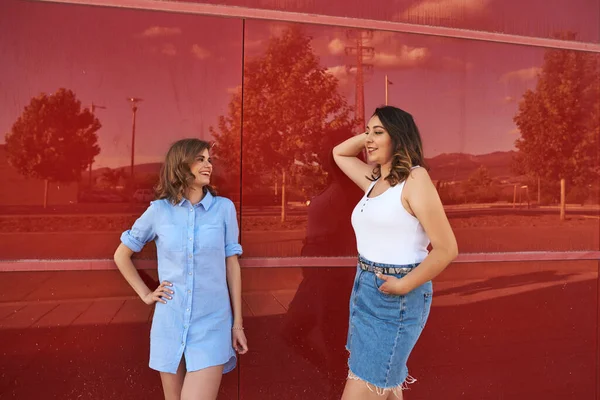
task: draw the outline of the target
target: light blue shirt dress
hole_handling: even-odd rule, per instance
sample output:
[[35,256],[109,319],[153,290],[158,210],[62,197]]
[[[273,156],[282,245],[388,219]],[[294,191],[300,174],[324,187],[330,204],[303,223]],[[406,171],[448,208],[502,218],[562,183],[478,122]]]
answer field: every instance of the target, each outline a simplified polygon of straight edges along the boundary
[[167,303],[156,302],[150,338],[150,368],[163,372],[176,373],[181,357],[185,357],[187,372],[224,364],[224,373],[231,371],[236,366],[236,355],[232,345],[232,314],[226,276],[226,257],[243,254],[238,240],[239,232],[234,204],[229,199],[211,195],[208,191],[200,203],[193,205],[186,199],[174,205],[165,199],[153,201],[148,208],[132,227],[121,235],[121,242],[135,252],[139,252],[148,241],[156,240],[159,280],[171,282],[174,293]]

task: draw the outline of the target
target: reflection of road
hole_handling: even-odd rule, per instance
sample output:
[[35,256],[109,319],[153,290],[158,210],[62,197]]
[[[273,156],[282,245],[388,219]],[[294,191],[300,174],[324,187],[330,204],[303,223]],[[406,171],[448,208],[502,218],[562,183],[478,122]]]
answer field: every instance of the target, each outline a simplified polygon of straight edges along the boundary
[[[600,249],[600,206],[567,207],[567,221],[560,222],[557,208],[519,209],[486,205],[457,205],[447,207],[447,212],[458,240],[461,253],[529,251],[579,251]],[[50,214],[18,215],[0,215],[0,257],[5,260],[26,259],[111,259],[121,234],[140,213],[129,211],[103,208],[113,205],[104,205],[95,212],[91,209],[78,209],[76,214],[59,213],[60,209],[53,209]],[[244,207],[241,219],[241,237],[245,257],[303,257],[302,249],[307,247],[308,206],[297,206],[289,208],[288,221],[282,226],[278,207]],[[323,249],[329,249],[334,241],[347,242],[341,234],[336,233],[333,240],[324,236],[320,245]],[[350,249],[332,253],[324,250],[311,255],[354,255]],[[141,254],[141,258],[154,258],[150,246]],[[346,229],[351,235],[351,227]],[[142,208],[146,205],[135,205]]]

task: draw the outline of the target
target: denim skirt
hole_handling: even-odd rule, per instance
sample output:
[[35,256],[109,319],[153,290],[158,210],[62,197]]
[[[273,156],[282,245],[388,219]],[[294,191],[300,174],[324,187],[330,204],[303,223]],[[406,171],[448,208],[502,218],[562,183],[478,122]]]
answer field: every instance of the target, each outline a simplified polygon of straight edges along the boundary
[[383,393],[389,390],[404,389],[406,384],[416,381],[408,373],[407,360],[425,325],[429,315],[432,297],[432,284],[430,280],[405,295],[392,295],[381,292],[379,288],[384,282],[375,275],[379,268],[397,268],[391,271],[400,273],[386,273],[401,279],[419,264],[395,265],[375,263],[360,257],[350,300],[350,311],[349,326],[346,347],[350,354],[348,362],[350,379],[358,379],[367,383],[374,390]]

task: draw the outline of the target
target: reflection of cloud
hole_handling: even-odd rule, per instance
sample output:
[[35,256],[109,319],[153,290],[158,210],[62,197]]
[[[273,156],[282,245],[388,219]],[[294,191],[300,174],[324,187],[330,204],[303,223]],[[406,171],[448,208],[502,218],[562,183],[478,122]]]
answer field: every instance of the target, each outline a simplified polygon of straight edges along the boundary
[[505,98],[504,96],[503,102],[507,104],[515,102],[516,99],[512,96],[506,96]]
[[264,41],[261,39],[258,39],[254,40],[245,40],[244,43],[244,48],[247,50],[253,50],[261,48],[264,46]]
[[473,63],[457,58],[451,57],[447,57],[447,56],[442,58],[442,65],[445,69],[454,70],[464,70],[462,69],[471,70],[473,67]]
[[227,93],[231,94],[235,94],[241,92],[242,88],[241,85],[237,85],[239,86],[231,87],[227,88],[226,91]]
[[177,51],[174,45],[175,44],[169,43],[162,45],[161,53],[170,56],[175,56],[177,53]]
[[289,29],[292,25],[291,23],[281,22],[273,22],[269,24],[269,28],[270,36],[273,37],[273,36],[278,37],[282,35],[285,31]]
[[198,44],[194,44],[191,49],[191,53],[197,58],[201,60],[207,59],[211,56],[210,52],[199,45]]
[[168,27],[154,26],[147,29],[138,36],[142,37],[151,38],[160,37],[180,35],[182,32],[180,28],[174,27]]
[[423,0],[404,11],[397,16],[401,19],[420,18],[426,18],[430,20],[446,20],[450,19],[457,20],[463,20],[468,17],[478,16],[484,13],[491,0]]
[[516,80],[524,82],[536,79],[538,75],[541,71],[541,68],[537,67],[530,67],[532,68],[527,68],[508,72],[502,75],[499,82],[505,83]]
[[333,66],[335,67],[330,67],[325,71],[338,79],[340,86],[345,86],[349,84],[351,79],[351,73],[355,72],[355,68],[350,69],[350,71],[344,66]]
[[425,62],[430,56],[430,51],[426,48],[422,47],[418,48],[402,45],[398,51],[392,53],[384,52],[376,52],[373,61],[374,67],[387,68],[408,68],[417,66]]
[[333,55],[344,55],[346,46],[345,42],[338,38],[334,38],[336,39],[331,40],[328,45],[329,52]]
[[[412,47],[405,44],[400,41],[401,36],[393,32],[378,32],[373,33],[373,37],[365,40],[365,46],[374,48],[375,52],[371,59],[367,56],[364,61],[370,63],[379,68],[411,68],[423,64],[430,58],[431,54],[430,50],[425,47]],[[354,47],[356,44],[344,38],[338,36],[327,42],[327,51],[332,55],[339,56],[344,55],[346,47]]]

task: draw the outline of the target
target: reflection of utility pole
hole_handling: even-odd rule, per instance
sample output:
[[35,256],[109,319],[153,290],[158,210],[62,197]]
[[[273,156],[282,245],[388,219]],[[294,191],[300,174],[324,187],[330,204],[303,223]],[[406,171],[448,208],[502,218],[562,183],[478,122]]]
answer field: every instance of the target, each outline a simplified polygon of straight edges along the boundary
[[393,82],[392,82],[388,79],[388,75],[386,73],[385,78],[385,103],[386,107],[389,103],[388,100],[388,86],[393,84]]
[[[89,167],[89,189],[91,189],[92,185],[92,170],[93,158],[90,162]],[[96,108],[101,109],[106,109],[106,107],[105,106],[95,105],[92,101],[91,107],[90,109],[93,116],[94,116],[95,110]]]
[[374,47],[367,46],[373,37],[373,31],[367,30],[348,30],[347,37],[353,45],[345,48],[346,55],[356,56],[355,64],[348,64],[346,67],[349,72],[352,68],[356,68],[355,80],[356,84],[355,95],[355,115],[358,124],[361,129],[365,127],[364,102],[364,73],[371,73],[374,65],[367,63],[374,58]]
[[136,104],[144,100],[140,98],[135,98],[134,97],[126,99],[131,103],[133,116],[132,119],[132,131],[131,154],[130,177],[131,187],[133,190],[134,182],[134,163],[135,141],[136,114],[138,108]]

